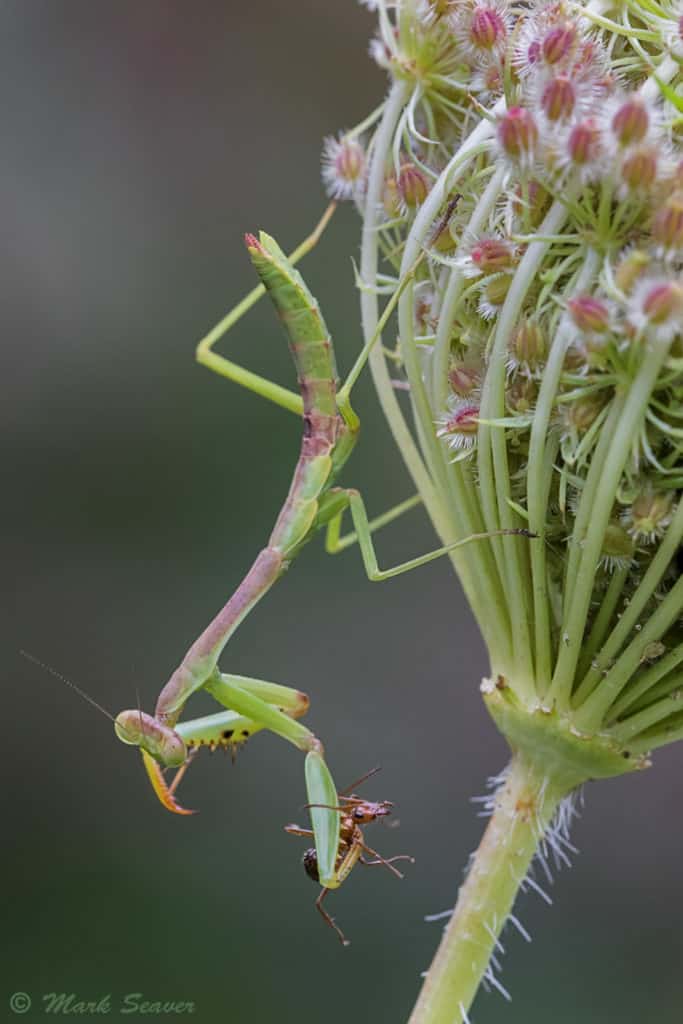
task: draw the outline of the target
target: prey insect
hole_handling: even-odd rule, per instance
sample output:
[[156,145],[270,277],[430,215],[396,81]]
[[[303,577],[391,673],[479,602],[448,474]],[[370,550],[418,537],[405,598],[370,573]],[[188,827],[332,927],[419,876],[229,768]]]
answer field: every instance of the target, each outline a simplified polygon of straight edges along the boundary
[[[311,808],[318,807],[337,813],[340,819],[339,838],[334,874],[322,885],[316,847],[308,848],[303,855],[303,866],[308,877],[323,886],[314,904],[327,924],[334,929],[343,945],[351,944],[342,931],[323,906],[323,902],[329,892],[343,883],[357,864],[368,866],[383,866],[401,880],[404,876],[392,865],[398,861],[415,862],[411,855],[399,855],[385,858],[365,842],[363,828],[379,818],[383,818],[392,813],[394,804],[386,800],[377,802],[362,799],[353,793],[354,789],[380,769],[375,768],[339,794],[339,806],[319,805],[306,805]],[[292,836],[313,837],[313,831],[290,823],[284,830]],[[368,859],[362,854],[369,854],[372,859]]]

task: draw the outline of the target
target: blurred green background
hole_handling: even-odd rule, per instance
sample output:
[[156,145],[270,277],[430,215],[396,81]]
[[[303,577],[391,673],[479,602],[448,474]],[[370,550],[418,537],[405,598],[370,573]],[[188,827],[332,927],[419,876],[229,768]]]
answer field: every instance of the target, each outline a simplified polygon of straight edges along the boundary
[[[357,122],[379,101],[386,85],[364,54],[373,19],[352,2],[132,0],[5,0],[0,7],[2,107],[3,391],[3,561],[8,595],[4,649],[6,733],[3,950],[4,1000],[19,989],[34,999],[26,1020],[42,1018],[41,994],[57,990],[90,999],[141,991],[148,999],[195,1001],[199,1021],[399,1022],[405,1019],[441,931],[422,917],[449,906],[482,826],[469,800],[506,761],[505,749],[481,708],[476,689],[487,662],[459,589],[445,561],[381,586],[367,583],[356,551],[330,561],[316,542],[238,633],[222,662],[227,669],[295,685],[312,694],[311,725],[324,740],[339,784],[383,764],[367,793],[398,802],[399,830],[373,829],[371,841],[385,853],[412,852],[418,860],[401,884],[382,871],[358,872],[328,903],[353,943],[344,951],[313,909],[316,890],[299,866],[304,843],[285,836],[281,825],[304,817],[303,759],[285,744],[261,734],[233,765],[220,754],[200,756],[183,786],[184,802],[202,813],[182,820],[161,811],[147,785],[138,758],[115,741],[110,724],[62,684],[19,656],[22,647],[67,675],[113,712],[141,701],[147,709],[189,643],[227,597],[267,537],[290,478],[301,431],[296,419],[196,366],[193,344],[254,281],[240,241],[243,231],[265,226],[289,249],[311,228],[323,206],[318,162],[322,136]],[[535,938],[532,947],[508,932],[503,980],[514,996],[510,1008],[496,994],[480,996],[472,1020],[562,1024],[683,1020],[682,749],[663,751],[650,773],[589,788],[574,838],[583,853],[554,886],[552,910],[531,894],[521,899],[517,913]],[[335,332],[341,368],[348,368],[359,343],[351,259],[357,252],[358,224],[352,210],[344,210],[304,270]],[[364,381],[357,391],[365,435],[344,479],[364,490],[372,514],[412,492]],[[224,342],[237,359],[292,385],[286,344],[265,305]],[[422,552],[435,541],[418,511],[380,538],[383,565]]]

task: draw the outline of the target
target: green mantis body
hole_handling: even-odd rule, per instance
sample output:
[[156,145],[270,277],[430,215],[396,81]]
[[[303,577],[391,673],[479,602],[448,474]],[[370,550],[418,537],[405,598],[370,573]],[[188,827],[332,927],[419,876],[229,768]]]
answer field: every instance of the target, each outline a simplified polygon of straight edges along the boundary
[[[338,888],[351,868],[339,866],[340,814],[336,789],[326,764],[321,741],[296,719],[308,710],[308,698],[299,691],[265,681],[219,673],[218,659],[238,626],[287,569],[295,557],[320,528],[327,527],[327,551],[340,550],[357,539],[369,579],[386,579],[435,559],[468,541],[490,536],[477,534],[384,571],[378,568],[371,532],[416,504],[413,498],[370,523],[359,493],[333,486],[356,442],[360,423],[349,402],[349,392],[401,293],[388,305],[375,333],[360,354],[343,388],[339,389],[332,342],[317,303],[298,272],[273,239],[262,232],[259,239],[247,234],[246,241],[251,260],[285,327],[298,376],[304,427],[301,449],[288,494],[269,539],[232,596],[196,640],[158,696],[154,717],[137,709],[121,712],[114,721],[117,734],[124,743],[139,746],[154,789],[165,808],[180,814],[192,813],[175,802],[174,791],[189,761],[187,754],[202,745],[236,748],[256,731],[265,728],[284,738],[306,753],[306,779],[320,884],[326,889]],[[297,412],[296,396],[261,379],[207,350],[206,339],[198,347],[207,365]],[[179,720],[188,698],[202,688],[227,710],[182,724]],[[348,538],[339,539],[341,518],[348,506],[356,532]],[[226,331],[251,304],[256,292],[222,322]],[[167,786],[160,767],[179,767],[174,783]],[[221,334],[217,328],[208,337],[212,344]]]
[[[303,401],[304,435],[289,492],[268,542],[233,595],[191,647],[159,695],[153,718],[137,710],[121,712],[116,721],[119,738],[142,747],[145,765],[155,790],[166,807],[183,814],[160,775],[157,764],[182,765],[189,749],[202,743],[234,747],[260,728],[270,728],[308,752],[322,753],[321,744],[311,732],[291,719],[306,711],[309,701],[300,692],[272,684],[219,675],[216,671],[217,661],[232,634],[255,605],[286,570],[294,557],[320,526],[342,511],[346,501],[343,495],[329,495],[329,487],[347,459],[357,438],[358,422],[355,417],[342,418],[336,404],[337,376],[332,343],[317,303],[303,281],[272,238],[246,236],[249,254],[288,332]],[[202,687],[220,703],[231,709],[226,714],[209,716],[175,729],[187,699]],[[236,715],[243,721],[234,722],[225,716]]]

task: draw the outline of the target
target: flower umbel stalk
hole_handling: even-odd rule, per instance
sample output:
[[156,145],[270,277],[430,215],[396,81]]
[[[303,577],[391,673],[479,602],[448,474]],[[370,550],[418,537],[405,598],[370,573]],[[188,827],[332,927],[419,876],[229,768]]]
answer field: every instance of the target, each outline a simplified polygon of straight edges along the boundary
[[430,1024],[464,1020],[482,979],[490,970],[491,957],[500,946],[499,934],[510,913],[520,885],[527,874],[543,835],[567,791],[558,783],[549,779],[543,765],[532,762],[520,753],[514,757],[493,798],[494,805],[491,818],[465,882],[461,888],[457,904],[410,1019],[410,1024]]
[[[509,0],[373,0],[380,27],[370,53],[392,78],[389,96],[365,141],[359,128],[333,143],[343,173],[354,174],[353,198],[364,221],[359,281],[365,342],[373,336],[380,316],[380,295],[399,298],[395,347],[377,345],[370,359],[375,386],[393,437],[443,545],[483,529],[497,535],[453,553],[451,558],[489,651],[492,681],[483,686],[485,702],[514,753],[486,831],[411,1019],[414,1024],[463,1022],[483,977],[498,988],[491,966],[499,935],[536,850],[557,836],[552,819],[563,799],[584,781],[647,767],[647,751],[682,737],[683,586],[677,560],[683,538],[683,156],[680,143],[683,42],[680,6],[666,2],[516,3]],[[336,196],[344,194],[344,182],[327,181]],[[508,533],[526,526],[532,539]]]

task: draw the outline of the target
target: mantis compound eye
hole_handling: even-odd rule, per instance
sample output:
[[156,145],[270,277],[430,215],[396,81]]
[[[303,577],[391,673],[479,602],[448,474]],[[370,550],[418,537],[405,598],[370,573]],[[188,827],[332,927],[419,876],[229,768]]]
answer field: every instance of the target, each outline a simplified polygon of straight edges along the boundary
[[180,736],[172,729],[162,724],[146,713],[136,709],[122,711],[117,717],[114,724],[116,735],[124,743],[140,747],[165,766],[178,766],[184,763],[187,757],[186,747]]

